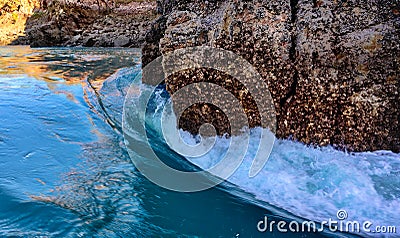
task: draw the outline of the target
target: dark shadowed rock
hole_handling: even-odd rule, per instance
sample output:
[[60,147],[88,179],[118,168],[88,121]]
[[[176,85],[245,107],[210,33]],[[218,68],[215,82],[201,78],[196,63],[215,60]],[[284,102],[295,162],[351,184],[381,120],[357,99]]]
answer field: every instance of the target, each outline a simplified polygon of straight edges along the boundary
[[124,47],[129,45],[130,41],[130,39],[128,37],[124,36],[121,36],[117,37],[114,41],[114,46],[119,47]]
[[[386,149],[400,152],[399,104],[400,58],[400,4],[394,0],[307,1],[303,0],[279,1],[256,0],[252,1],[196,1],[174,0],[176,1],[159,1],[159,7],[164,14],[153,26],[146,39],[143,54],[144,65],[159,56],[178,49],[202,45],[223,48],[234,52],[243,57],[255,67],[268,85],[273,98],[277,116],[277,136],[283,138],[292,137],[308,144],[331,145],[357,151]],[[167,88],[171,94],[192,83],[204,81],[216,83],[227,89],[236,97],[243,90],[237,82],[232,87],[232,79],[220,73],[202,69],[180,72],[166,79]],[[229,132],[229,125],[218,110],[205,104],[200,104],[189,108],[180,119],[180,127],[197,134],[199,125],[204,122],[214,123],[218,132]],[[257,126],[257,115],[247,97],[239,98],[247,112],[250,126]],[[225,123],[216,123],[215,118],[220,121]]]

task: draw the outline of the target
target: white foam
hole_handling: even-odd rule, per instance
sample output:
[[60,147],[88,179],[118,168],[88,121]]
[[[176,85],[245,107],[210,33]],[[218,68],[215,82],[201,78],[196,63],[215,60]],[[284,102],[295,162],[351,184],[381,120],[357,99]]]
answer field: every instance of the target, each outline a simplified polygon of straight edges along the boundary
[[[355,153],[348,153],[336,150],[330,147],[318,148],[309,147],[298,142],[287,140],[276,140],[268,162],[257,176],[250,178],[249,171],[258,147],[256,143],[250,142],[249,149],[241,165],[228,181],[253,194],[259,199],[267,202],[304,218],[316,221],[324,221],[330,219],[337,219],[336,214],[338,210],[343,209],[348,212],[348,220],[353,220],[361,222],[372,221],[374,227],[378,225],[383,226],[396,225],[400,219],[400,155],[386,151]],[[218,137],[214,148],[206,155],[195,158],[186,157],[190,161],[203,169],[207,169],[219,162],[223,157],[229,145],[229,139]],[[189,143],[195,143],[196,139],[186,132],[181,132],[182,137]],[[262,129],[252,129],[251,138],[257,138]]]

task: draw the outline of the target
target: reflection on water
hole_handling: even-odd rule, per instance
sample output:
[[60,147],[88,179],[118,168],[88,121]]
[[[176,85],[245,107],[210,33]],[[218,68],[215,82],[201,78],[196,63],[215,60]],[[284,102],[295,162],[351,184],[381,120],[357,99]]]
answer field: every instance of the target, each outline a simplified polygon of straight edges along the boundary
[[225,185],[197,193],[176,193],[159,188],[140,175],[133,166],[124,148],[120,131],[121,112],[126,88],[134,77],[139,73],[140,51],[135,49],[79,49],[57,48],[31,49],[27,47],[0,47],[0,232],[0,236],[46,236],[157,237],[266,237],[321,237],[323,234],[259,233],[256,228],[257,222],[267,214],[272,219],[286,219],[279,216],[291,217],[287,212],[274,209],[267,204],[262,204],[263,209],[253,197],[232,186]]
[[[135,181],[134,169],[119,145],[119,138],[104,121],[104,116],[95,108],[99,102],[93,88],[99,90],[104,80],[122,67],[134,67],[138,64],[139,50],[110,50],[98,49],[94,50],[82,49],[73,50],[67,49],[31,49],[27,47],[0,48],[0,124],[0,164],[1,168],[0,183],[1,202],[0,211],[0,235],[36,235],[83,234],[93,234],[91,230],[96,229],[114,213],[117,214],[115,208],[120,208],[118,219],[129,219],[133,225],[132,214],[137,214],[138,203],[136,198],[125,193],[135,191],[130,183],[124,183],[124,176]],[[113,204],[108,206],[104,205],[100,201]],[[105,194],[94,196],[94,192]],[[119,196],[113,194],[118,192]]]
[[91,83],[97,87],[101,87],[102,82],[111,75],[118,69],[125,67],[133,67],[139,63],[140,51],[137,49],[126,49],[122,50],[118,49],[70,48],[34,49],[23,46],[17,46],[13,47],[1,47],[0,68],[0,75],[23,75],[47,82],[61,82],[67,84],[85,83],[86,80],[90,80]]

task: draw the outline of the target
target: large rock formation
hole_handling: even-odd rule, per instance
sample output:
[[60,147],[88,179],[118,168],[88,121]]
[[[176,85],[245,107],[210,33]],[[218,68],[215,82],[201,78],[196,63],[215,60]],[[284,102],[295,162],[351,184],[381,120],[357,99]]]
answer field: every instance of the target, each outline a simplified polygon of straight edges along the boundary
[[64,0],[41,0],[41,7],[36,9],[33,15],[28,20],[26,26],[26,32],[29,44],[34,47],[43,46],[65,46],[128,47],[139,47],[145,42],[144,37],[150,26],[150,22],[156,18],[156,3],[153,1],[142,1],[128,0],[124,1],[104,0],[85,0],[81,1],[77,0],[68,1]]
[[[204,1],[194,0],[166,0],[159,2],[158,10],[164,14],[153,25],[146,37],[146,43],[143,50],[143,64],[145,65],[159,56],[177,49],[202,45],[223,48],[234,52],[243,57],[255,67],[268,85],[273,98],[277,115],[277,136],[283,138],[292,137],[308,144],[329,145],[356,151],[387,149],[400,152],[399,104],[400,50],[400,6],[397,0],[374,0],[370,1],[352,0],[290,0],[285,1],[265,0],[242,1],[234,0],[223,1],[215,0]],[[167,88],[171,94],[183,87],[194,82],[206,81],[215,83],[228,89],[236,96],[243,90],[238,83],[232,85],[230,77],[203,68],[179,73],[166,79]],[[215,117],[224,120],[218,109],[206,104],[199,104],[185,111],[179,122],[181,127],[197,134],[199,123],[210,122],[217,126],[220,133],[229,131],[229,125],[225,123],[215,123]],[[244,107],[251,107],[249,100],[245,97],[240,99]],[[250,126],[258,126],[257,121],[249,120]]]

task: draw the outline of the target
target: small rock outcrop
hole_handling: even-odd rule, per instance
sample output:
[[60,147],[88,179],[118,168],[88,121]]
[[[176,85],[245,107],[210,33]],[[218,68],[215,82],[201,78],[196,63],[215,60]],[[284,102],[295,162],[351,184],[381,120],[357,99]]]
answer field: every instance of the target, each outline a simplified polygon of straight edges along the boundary
[[[143,50],[143,66],[159,56],[177,49],[195,46],[209,46],[230,50],[243,57],[255,67],[268,85],[273,98],[277,115],[277,136],[281,138],[290,137],[308,144],[321,145],[329,145],[354,151],[378,150],[383,149],[400,152],[399,102],[400,66],[400,4],[394,0],[375,0],[371,1],[351,0],[347,1],[325,0],[289,0],[285,1],[265,0],[242,1],[232,0],[225,1],[217,0],[202,1],[196,0],[167,0],[159,2],[158,10],[164,14],[154,22],[146,37],[146,43]],[[202,69],[196,69],[171,76],[166,81],[168,91],[172,94],[183,87],[192,83],[203,81],[215,83],[227,89],[234,95],[239,95],[241,88],[239,84],[235,85],[229,77],[220,73]],[[191,108],[180,118],[179,126],[193,133],[198,133],[199,125],[205,122],[213,123],[221,133],[229,132],[229,124],[214,122],[225,120],[216,108],[200,104]],[[246,96],[239,99],[244,107],[253,107]],[[258,126],[256,117],[250,113],[249,119],[250,126]]]

